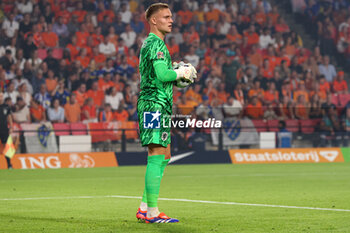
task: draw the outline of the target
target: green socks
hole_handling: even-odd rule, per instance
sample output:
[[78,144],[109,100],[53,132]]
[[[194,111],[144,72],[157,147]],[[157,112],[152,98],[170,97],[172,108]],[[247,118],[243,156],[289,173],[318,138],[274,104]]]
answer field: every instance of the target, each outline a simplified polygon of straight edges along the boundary
[[158,201],[160,185],[164,172],[166,166],[170,160],[171,159],[165,159],[165,155],[151,155],[153,156],[148,156],[148,160],[147,165],[145,179],[145,187],[142,199],[142,202],[147,203],[149,208],[150,207],[157,207],[157,201]]

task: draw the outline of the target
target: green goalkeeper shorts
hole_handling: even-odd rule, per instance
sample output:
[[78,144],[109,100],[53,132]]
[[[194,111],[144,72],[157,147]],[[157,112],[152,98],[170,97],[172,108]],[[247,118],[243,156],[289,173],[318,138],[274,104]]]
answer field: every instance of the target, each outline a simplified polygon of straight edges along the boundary
[[166,109],[161,105],[153,101],[138,100],[137,110],[138,114],[140,135],[140,139],[142,144],[142,146],[146,146],[150,144],[158,144],[164,147],[171,143],[170,126],[171,112],[171,108]]

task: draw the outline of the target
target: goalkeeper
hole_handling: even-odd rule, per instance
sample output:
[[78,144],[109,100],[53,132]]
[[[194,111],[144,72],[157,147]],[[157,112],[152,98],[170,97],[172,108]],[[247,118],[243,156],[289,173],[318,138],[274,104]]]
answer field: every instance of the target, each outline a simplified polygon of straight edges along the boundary
[[145,179],[145,186],[141,204],[137,212],[136,217],[149,223],[167,223],[178,222],[178,219],[169,218],[163,213],[159,213],[157,202],[159,194],[160,185],[164,170],[169,161],[171,156],[170,147],[170,128],[163,128],[163,120],[169,120],[172,114],[173,96],[173,85],[184,87],[192,83],[196,77],[196,71],[192,65],[182,63],[176,65],[174,71],[171,62],[171,58],[168,50],[164,42],[164,38],[166,34],[171,32],[173,20],[171,12],[168,5],[163,3],[154,3],[146,11],[146,18],[150,26],[150,34],[144,42],[140,52],[140,61],[139,68],[141,79],[140,87],[141,91],[138,100],[137,109],[139,121],[140,137],[142,146],[148,146],[148,152],[147,165]]

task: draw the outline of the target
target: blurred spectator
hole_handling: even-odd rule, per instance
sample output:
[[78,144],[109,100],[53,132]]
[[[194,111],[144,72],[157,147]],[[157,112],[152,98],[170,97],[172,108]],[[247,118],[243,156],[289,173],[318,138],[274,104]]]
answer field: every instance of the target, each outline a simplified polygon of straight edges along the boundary
[[322,114],[321,103],[319,96],[316,92],[311,98],[310,104],[310,108],[309,117],[311,119],[317,119],[322,118]]
[[263,118],[266,120],[274,120],[278,119],[278,117],[274,110],[274,108],[272,104],[268,104],[267,107],[267,108],[264,112]]
[[295,115],[297,119],[302,119],[300,120],[309,119],[309,115],[310,105],[307,101],[306,102],[305,95],[299,95],[297,101],[295,109]]
[[125,33],[124,31],[120,36],[124,41],[125,45],[129,48],[135,43],[136,39],[136,34],[132,29],[130,25],[126,25],[125,29]]
[[348,92],[348,87],[347,83],[344,79],[344,73],[343,71],[339,71],[336,78],[333,82],[333,92],[337,93],[338,94],[347,94]]
[[243,113],[243,107],[241,103],[236,99],[232,96],[230,96],[227,100],[227,102],[223,104],[223,112],[225,117],[241,117]]
[[52,32],[56,34],[58,37],[60,41],[60,45],[66,45],[69,34],[68,28],[66,24],[64,24],[63,20],[65,20],[61,17],[59,17],[58,20],[59,21],[55,23],[52,28]]
[[129,117],[129,113],[128,112],[125,108],[125,105],[124,100],[122,100],[117,111],[114,112],[114,119],[117,121],[127,121]]
[[19,96],[21,96],[28,107],[30,105],[32,98],[31,94],[27,91],[27,84],[25,83],[21,83],[23,84],[20,84],[18,88],[19,94]]
[[49,108],[49,107],[51,103],[51,97],[49,93],[47,91],[46,85],[44,84],[43,83],[40,87],[39,93],[38,91],[34,96],[34,99],[38,101],[45,109]]
[[78,103],[77,102],[75,93],[72,93],[70,96],[69,103],[68,101],[64,107],[65,118],[68,123],[75,123],[80,121],[81,117],[81,109]]
[[11,39],[13,38],[17,38],[19,28],[19,24],[16,20],[15,22],[15,17],[14,13],[10,13],[8,18],[5,19],[2,24],[2,27],[3,35],[6,37],[2,38],[5,44],[10,44]]
[[15,106],[15,110],[13,114],[13,118],[15,123],[30,123],[31,121],[30,113],[29,109],[24,101],[22,97],[18,96],[16,102]]
[[117,91],[116,87],[112,86],[114,87],[110,87],[106,93],[105,99],[105,103],[106,103],[110,104],[113,110],[118,110],[119,106],[121,102],[124,98],[122,94],[122,93]]
[[[85,83],[81,83],[79,86],[79,87],[74,93],[76,97],[76,101],[80,107],[84,107],[82,106],[85,105],[86,100],[88,97],[87,93],[86,92],[86,85]],[[89,102],[88,104],[90,104]]]
[[116,49],[113,43],[109,42],[108,38],[106,37],[105,37],[103,42],[99,45],[99,52],[103,54],[108,58],[114,57],[116,54]]
[[131,99],[131,103],[129,104],[127,109],[129,117],[129,121],[138,121],[137,108],[137,99],[138,99],[136,95],[133,95]]
[[86,98],[83,106],[81,110],[81,121],[85,123],[96,122],[97,122],[97,112],[95,107],[94,102],[92,98]]
[[329,63],[330,61],[329,56],[324,56],[323,61],[323,63],[319,65],[319,69],[320,73],[324,75],[326,79],[327,82],[332,82],[333,80],[336,76],[336,71],[334,65],[333,65]]
[[212,108],[209,104],[209,100],[208,96],[203,96],[203,102],[196,107],[196,111],[195,112],[198,118],[199,119],[206,120],[210,117],[212,116]]
[[101,90],[99,90],[98,83],[99,82],[95,81],[92,84],[92,85],[91,89],[87,91],[87,97],[91,98],[96,106],[98,107],[102,107],[103,102],[105,97],[104,94],[105,93]]
[[48,119],[49,121],[55,123],[63,123],[64,121],[65,113],[63,107],[60,106],[60,100],[56,98],[54,98],[51,103],[50,109],[49,107],[47,111]]
[[12,51],[10,49],[6,49],[5,54],[5,55],[0,58],[0,63],[2,66],[6,71],[10,70],[11,65],[15,64],[14,63],[14,58],[12,56]]
[[321,131],[320,136],[320,146],[325,148],[328,144],[328,140],[332,142],[332,146],[337,147],[338,147],[340,142],[342,133],[341,126],[339,119],[336,112],[336,108],[331,107],[328,111],[323,117],[319,127]]
[[17,98],[19,95],[18,91],[15,90],[15,86],[13,81],[12,81],[8,84],[6,92],[4,94],[4,99],[7,99],[5,98],[10,97],[12,102],[12,103],[16,103],[17,102]]
[[45,110],[41,104],[40,106],[40,104],[37,100],[33,99],[32,101],[31,99],[30,107],[31,121],[36,123],[46,121],[46,114]]
[[109,122],[113,121],[113,117],[114,118],[111,106],[109,103],[105,103],[104,106],[103,110],[99,113],[99,121],[102,122]]
[[257,96],[253,96],[251,99],[251,101],[247,106],[245,110],[248,117],[252,119],[261,119],[263,116],[263,111],[261,103],[258,101],[258,97]]

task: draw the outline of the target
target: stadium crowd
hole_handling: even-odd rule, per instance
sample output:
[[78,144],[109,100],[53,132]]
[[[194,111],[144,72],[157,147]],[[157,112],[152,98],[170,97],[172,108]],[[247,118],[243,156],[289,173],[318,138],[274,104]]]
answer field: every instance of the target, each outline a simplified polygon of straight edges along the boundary
[[[14,121],[18,123],[48,121],[55,122],[137,121],[136,107],[139,90],[138,56],[141,46],[149,31],[145,16],[145,8],[153,1],[144,1],[90,0],[86,1],[48,0],[2,0],[0,12],[1,29],[0,62],[0,89],[4,94],[6,104],[13,108]],[[192,63],[198,70],[198,78],[195,84],[185,89],[174,88],[174,104],[177,113],[195,115],[202,118],[212,116],[218,119],[247,116],[252,119],[280,120],[293,119],[317,119],[325,117],[324,128],[339,122],[340,117],[346,117],[349,124],[350,113],[345,114],[344,108],[350,106],[346,101],[348,89],[344,71],[337,72],[329,56],[323,54],[319,46],[312,51],[304,48],[302,38],[288,26],[275,7],[266,0],[230,0],[168,1],[173,12],[174,20],[173,30],[165,39],[173,61],[183,61]],[[345,14],[343,18],[339,17],[336,24],[328,17],[323,17],[318,32],[327,34],[333,40],[337,38],[344,44],[348,43],[349,14],[340,7],[339,11]],[[314,18],[318,14],[309,0],[311,9],[306,10]],[[335,35],[339,24],[339,38]],[[346,129],[350,131],[350,125],[345,125]],[[350,52],[347,46],[344,53]]]

